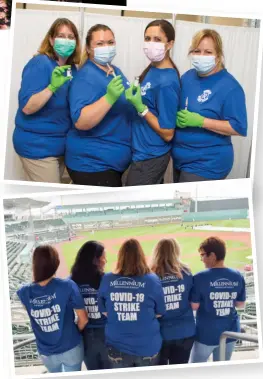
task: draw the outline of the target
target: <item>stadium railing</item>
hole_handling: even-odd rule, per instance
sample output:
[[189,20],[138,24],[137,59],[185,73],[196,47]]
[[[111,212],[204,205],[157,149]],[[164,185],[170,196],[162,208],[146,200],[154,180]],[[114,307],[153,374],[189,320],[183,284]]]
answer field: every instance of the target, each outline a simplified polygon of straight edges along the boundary
[[[43,364],[38,355],[35,340],[33,333],[25,333],[27,334],[13,335],[13,341],[16,341],[13,346],[15,359],[15,366],[18,367],[35,366],[39,366],[43,365]],[[230,332],[226,331],[221,335],[219,349],[220,347],[220,360],[225,360],[226,339],[231,337],[237,339],[236,348],[239,341],[244,341],[249,342],[252,349],[255,350],[258,346],[258,338],[256,328],[253,335],[253,330],[251,334],[245,333],[238,333]],[[244,324],[248,327],[253,325],[254,327],[257,323],[257,320],[241,320],[241,325]],[[247,344],[244,350],[250,350]],[[235,352],[240,350],[235,348]]]
[[223,333],[222,334],[220,338],[219,349],[219,359],[220,361],[224,361],[226,357],[226,342],[227,338],[233,338],[238,340],[251,342],[255,344],[258,344],[258,336],[249,334],[242,333],[230,332],[227,331]]

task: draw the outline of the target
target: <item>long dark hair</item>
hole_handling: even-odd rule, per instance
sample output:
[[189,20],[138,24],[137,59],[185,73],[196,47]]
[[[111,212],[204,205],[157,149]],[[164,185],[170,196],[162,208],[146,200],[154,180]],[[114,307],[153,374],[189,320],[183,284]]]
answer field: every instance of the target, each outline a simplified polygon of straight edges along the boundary
[[[169,22],[163,19],[159,20],[155,20],[149,23],[146,27],[144,33],[145,34],[148,28],[156,26],[159,26],[166,36],[168,41],[168,42],[176,40],[175,39],[175,30],[172,24]],[[142,83],[146,75],[150,69],[151,67],[151,63],[150,63],[140,76],[139,82]],[[178,75],[179,80],[180,78],[180,74],[178,69],[170,56],[169,58],[171,63],[173,67],[176,71]]]
[[103,273],[99,266],[99,260],[102,255],[104,251],[104,246],[100,243],[96,241],[88,241],[82,245],[78,252],[74,263],[71,269],[71,279],[79,285],[89,284],[93,288],[98,290],[100,283]]

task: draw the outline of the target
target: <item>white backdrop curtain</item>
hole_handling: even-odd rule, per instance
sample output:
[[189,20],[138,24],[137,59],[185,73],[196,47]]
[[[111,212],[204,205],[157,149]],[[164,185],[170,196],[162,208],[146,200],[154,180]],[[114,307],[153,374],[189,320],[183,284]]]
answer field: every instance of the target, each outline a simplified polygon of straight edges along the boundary
[[[12,145],[12,135],[14,127],[14,120],[18,104],[17,99],[23,68],[27,62],[36,52],[40,43],[53,21],[59,17],[67,17],[73,21],[83,36],[83,46],[88,29],[96,23],[106,24],[114,31],[117,43],[117,54],[113,64],[119,66],[128,79],[132,80],[141,73],[148,63],[142,51],[144,29],[152,19],[90,14],[81,12],[61,11],[17,10],[16,15],[12,72],[7,149],[6,154],[6,166],[5,179],[24,180],[24,173]],[[180,21],[176,21],[176,41],[173,53],[173,58],[181,74],[190,69],[190,62],[187,56],[192,37],[197,31],[208,27],[216,30],[222,35],[226,68],[240,83],[244,89],[246,95],[248,118],[248,138],[234,137],[235,162],[229,178],[245,178],[247,174],[252,137],[254,109],[259,35],[259,29],[243,27],[235,27]],[[166,176],[166,182],[171,179],[170,169]],[[33,21],[36,26],[32,29]]]

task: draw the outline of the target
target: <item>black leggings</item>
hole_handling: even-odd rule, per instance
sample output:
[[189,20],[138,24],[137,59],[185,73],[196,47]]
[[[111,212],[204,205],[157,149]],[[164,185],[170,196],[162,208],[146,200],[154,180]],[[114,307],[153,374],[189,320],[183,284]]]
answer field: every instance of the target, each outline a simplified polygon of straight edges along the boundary
[[81,185],[97,186],[116,187],[121,187],[122,183],[121,179],[123,173],[112,170],[108,170],[100,172],[91,172],[93,173],[74,171],[67,167],[68,173],[74,184]]
[[194,342],[194,337],[189,337],[189,338],[167,341],[163,341],[163,343],[160,354],[160,360],[159,365],[181,364],[188,363],[190,355],[191,350]]

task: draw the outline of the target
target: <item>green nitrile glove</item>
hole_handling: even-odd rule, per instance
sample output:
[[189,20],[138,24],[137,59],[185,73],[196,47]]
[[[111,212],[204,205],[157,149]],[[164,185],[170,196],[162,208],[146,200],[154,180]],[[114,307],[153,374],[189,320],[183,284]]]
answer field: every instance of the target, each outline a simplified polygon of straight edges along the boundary
[[110,105],[113,105],[118,99],[125,90],[125,88],[124,88],[121,75],[114,77],[110,82],[107,87],[107,91],[105,97],[105,98]]
[[68,81],[72,79],[72,77],[68,77],[64,75],[65,71],[69,68],[71,68],[71,66],[70,65],[66,65],[64,66],[59,66],[54,69],[52,73],[51,79],[51,83],[49,84],[48,89],[49,89],[54,93],[63,85]]
[[182,110],[178,112],[177,111],[177,116],[176,125],[181,128],[192,127],[203,127],[205,117],[202,116],[197,113],[191,112],[190,112],[187,110]]
[[[125,92],[126,99],[135,107],[138,113],[142,113],[147,107],[143,104],[141,94],[141,89],[140,85],[136,86],[135,87],[133,83]],[[132,93],[135,91],[135,94]]]

